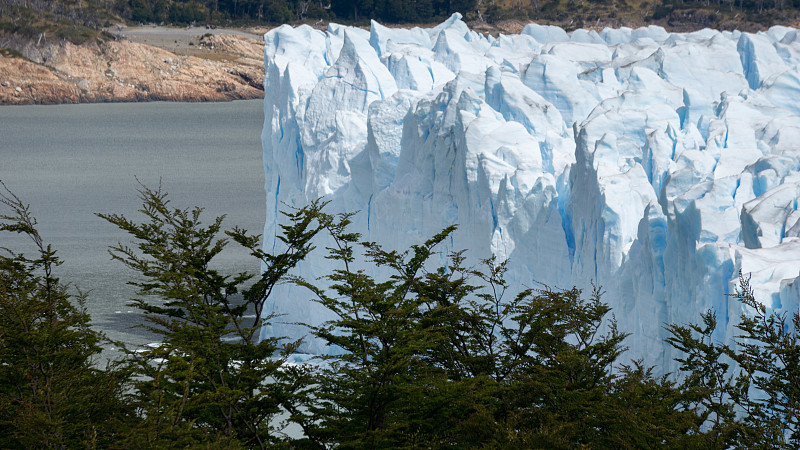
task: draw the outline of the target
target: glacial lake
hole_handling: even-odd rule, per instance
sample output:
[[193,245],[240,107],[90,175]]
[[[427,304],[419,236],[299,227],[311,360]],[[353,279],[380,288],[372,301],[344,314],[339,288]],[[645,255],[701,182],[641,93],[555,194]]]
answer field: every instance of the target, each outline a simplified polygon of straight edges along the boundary
[[[207,224],[220,215],[226,214],[225,226],[237,225],[255,234],[261,234],[265,218],[264,177],[260,136],[263,124],[263,100],[251,100],[223,103],[133,103],[0,107],[0,178],[6,186],[30,206],[44,240],[53,245],[65,263],[55,271],[61,280],[89,293],[87,304],[95,326],[112,338],[135,346],[154,340],[143,329],[131,327],[142,322],[141,313],[126,305],[135,294],[135,289],[127,284],[136,274],[109,256],[107,247],[119,242],[130,244],[128,236],[94,214],[115,213],[142,220],[138,195],[139,181],[150,188],[160,185],[169,195],[172,206],[182,208],[202,206]],[[259,263],[232,242],[218,261],[218,267],[228,273],[259,270]],[[0,246],[33,254],[33,246],[7,233],[0,236]]]

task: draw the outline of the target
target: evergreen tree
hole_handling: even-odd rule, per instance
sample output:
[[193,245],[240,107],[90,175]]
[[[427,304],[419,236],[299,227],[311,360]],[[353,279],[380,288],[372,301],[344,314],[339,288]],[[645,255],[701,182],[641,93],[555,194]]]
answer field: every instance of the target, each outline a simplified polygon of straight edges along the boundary
[[765,305],[756,300],[748,279],[739,274],[739,286],[735,292],[735,297],[749,308],[752,314],[742,314],[737,328],[743,333],[737,338],[738,350],[733,356],[758,394],[753,396],[740,395],[747,411],[745,421],[751,431],[746,442],[750,447],[781,447],[800,448],[800,333],[800,314],[795,311],[789,316],[772,312],[768,313]]
[[687,402],[701,411],[709,430],[703,442],[705,448],[800,448],[800,336],[798,330],[800,315],[794,311],[790,321],[787,315],[768,311],[766,306],[756,300],[748,280],[739,273],[739,286],[732,295],[747,307],[748,313],[743,313],[736,327],[741,333],[737,336],[735,345],[716,342],[711,338],[717,326],[715,313],[709,310],[701,316],[703,324],[671,325],[667,328],[671,335],[667,342],[685,354],[678,361],[685,376],[681,387]]
[[[336,319],[310,330],[332,348],[314,374],[315,388],[291,406],[292,419],[303,426],[309,446],[352,448],[401,448],[425,446],[439,448],[521,448],[628,447],[689,444],[703,420],[692,407],[681,409],[683,396],[667,378],[653,378],[652,370],[635,363],[630,367],[618,364],[626,335],[618,331],[597,289],[585,300],[580,290],[525,289],[513,296],[504,277],[506,265],[490,259],[477,269],[466,267],[463,252],[450,253],[445,266],[431,269],[435,248],[451,234],[454,226],[405,252],[387,251],[374,243],[358,243],[360,235],[348,231],[351,214],[325,217],[324,222],[334,242],[328,257],[342,265],[325,277],[327,288],[307,280],[295,280],[312,291],[318,301],[336,314]],[[357,247],[362,247],[367,262],[389,274],[382,277],[357,269]]]
[[140,190],[146,222],[138,223],[118,215],[99,215],[131,235],[136,241],[135,249],[121,244],[111,248],[112,256],[139,273],[141,279],[132,283],[150,300],[136,299],[132,304],[149,315],[149,330],[161,336],[163,342],[155,348],[131,354],[136,380],[135,403],[144,422],[130,433],[125,445],[137,447],[178,447],[208,445],[235,447],[262,448],[277,444],[282,438],[273,429],[272,420],[280,410],[280,405],[297,388],[282,368],[285,358],[299,343],[280,345],[277,336],[259,341],[259,330],[270,317],[264,317],[264,306],[276,284],[313,249],[310,242],[320,227],[315,219],[322,205],[318,203],[286,214],[289,221],[280,237],[287,250],[274,256],[259,249],[259,236],[251,236],[236,227],[227,236],[242,245],[264,263],[265,271],[240,297],[235,296],[253,276],[243,273],[231,276],[221,274],[210,265],[227,245],[229,239],[220,237],[223,217],[217,217],[208,227],[201,223],[202,209],[172,209],[163,191],[144,188]]
[[671,324],[667,328],[671,335],[665,342],[684,353],[683,357],[676,359],[681,364],[680,371],[684,374],[681,389],[686,398],[686,404],[697,409],[706,424],[708,429],[702,439],[704,448],[724,449],[741,443],[743,428],[737,417],[736,405],[742,405],[746,398],[749,387],[747,377],[739,371],[734,370],[733,352],[728,345],[715,341],[712,336],[717,326],[716,317],[713,311],[709,310],[701,315],[702,325],[693,324],[681,325]]
[[127,373],[114,366],[96,368],[104,336],[90,328],[90,316],[86,313],[83,294],[73,298],[54,273],[61,262],[50,245],[45,244],[36,227],[37,223],[24,203],[0,183],[6,193],[0,193],[0,204],[11,210],[10,214],[0,214],[0,231],[19,233],[31,239],[35,256],[31,257],[5,249],[5,254],[0,256],[0,448],[90,448],[111,446],[119,436],[119,432],[133,420],[132,412],[125,404],[123,392],[126,388]]
[[[455,231],[454,226],[405,251],[388,251],[349,230],[352,214],[327,215],[321,201],[287,212],[281,235],[282,251],[271,255],[260,248],[260,238],[238,228],[222,232],[223,216],[204,226],[201,208],[173,209],[163,191],[141,188],[143,223],[117,215],[99,215],[129,233],[136,245],[111,247],[112,256],[137,272],[140,297],[132,303],[148,315],[148,329],[161,336],[160,345],[127,355],[127,360],[100,371],[95,364],[105,337],[91,329],[83,295],[72,297],[54,273],[61,261],[42,239],[27,206],[6,189],[0,201],[12,213],[0,216],[0,231],[20,233],[32,239],[35,258],[7,250],[0,257],[0,447],[152,447],[443,448],[795,448],[800,446],[800,361],[799,314],[776,314],[757,301],[745,277],[734,295],[752,312],[740,318],[735,346],[713,340],[717,322],[713,311],[704,312],[701,325],[668,325],[668,343],[682,352],[679,384],[669,374],[657,377],[639,361],[621,364],[626,334],[619,331],[598,288],[587,299],[579,289],[523,289],[518,292],[505,280],[506,264],[489,258],[476,267],[468,266],[464,251],[438,255],[437,248]],[[271,337],[259,341],[260,328],[272,318],[263,312],[276,284],[289,280],[306,287],[336,318],[309,331],[333,350],[316,365],[285,365],[287,356],[300,344]],[[302,280],[289,274],[314,248],[312,241],[321,231],[329,234],[328,258],[339,265],[321,280]],[[246,248],[264,267],[262,275],[222,275],[212,264],[231,239]],[[276,428],[276,415],[285,410],[305,434],[290,440]],[[362,271],[365,262],[378,270]]]

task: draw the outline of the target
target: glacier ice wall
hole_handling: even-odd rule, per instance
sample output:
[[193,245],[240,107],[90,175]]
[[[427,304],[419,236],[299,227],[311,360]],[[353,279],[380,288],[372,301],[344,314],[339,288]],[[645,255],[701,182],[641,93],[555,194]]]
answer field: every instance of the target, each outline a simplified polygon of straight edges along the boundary
[[[263,247],[273,251],[280,243],[274,239],[284,204],[300,206],[322,195],[331,202],[331,211],[359,211],[354,225],[364,238],[398,250],[427,238],[451,223],[460,226],[447,248],[467,248],[474,259],[493,255],[510,259],[509,281],[525,286],[586,287],[592,280],[603,287],[622,330],[632,332],[629,355],[670,369],[672,356],[664,344],[664,324],[697,321],[701,311],[714,307],[721,323],[717,338],[730,339],[743,306],[730,297],[740,270],[750,277],[758,299],[775,311],[796,312],[800,298],[800,32],[780,26],[758,34],[704,30],[688,34],[670,33],[659,27],[572,31],[530,23],[519,35],[485,36],[470,30],[457,14],[433,29],[394,29],[373,22],[370,31],[332,24],[325,33],[306,26],[276,28],[265,35],[265,126],[262,134],[268,211]],[[282,317],[263,333],[296,337],[304,332],[295,322],[318,323],[330,318],[306,291],[283,285],[270,308]],[[320,252],[307,260],[299,270],[309,279],[329,272],[329,263]],[[308,341],[306,352],[325,352],[316,342]]]

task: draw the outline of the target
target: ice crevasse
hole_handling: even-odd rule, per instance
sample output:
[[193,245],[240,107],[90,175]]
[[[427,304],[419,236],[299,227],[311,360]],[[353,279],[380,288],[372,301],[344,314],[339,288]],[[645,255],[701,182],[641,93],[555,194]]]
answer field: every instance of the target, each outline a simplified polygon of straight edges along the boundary
[[[267,209],[264,244],[266,251],[281,250],[276,236],[285,205],[301,206],[321,196],[330,201],[329,211],[358,211],[353,226],[366,239],[397,250],[425,240],[451,223],[460,226],[443,251],[465,249],[474,261],[491,255],[510,260],[508,281],[519,286],[586,287],[593,281],[602,287],[621,329],[630,333],[628,357],[639,357],[669,370],[674,356],[664,342],[664,324],[697,322],[701,312],[713,307],[720,323],[716,339],[731,340],[743,306],[729,295],[737,285],[739,271],[750,277],[757,299],[776,312],[798,312],[800,296],[800,31],[780,26],[756,34],[703,30],[691,33],[668,33],[660,27],[565,31],[557,27],[528,24],[519,35],[487,36],[471,31],[457,13],[435,28],[396,29],[373,22],[369,31],[330,23],[326,33],[307,26],[281,26],[265,34],[265,121],[262,135]],[[284,284],[274,296],[269,310],[281,316],[262,333],[299,338],[306,331],[295,322],[318,324],[332,317],[305,290]],[[305,278],[329,274],[332,263],[317,251],[298,268]],[[303,350],[311,353],[327,352],[318,341],[307,340]]]

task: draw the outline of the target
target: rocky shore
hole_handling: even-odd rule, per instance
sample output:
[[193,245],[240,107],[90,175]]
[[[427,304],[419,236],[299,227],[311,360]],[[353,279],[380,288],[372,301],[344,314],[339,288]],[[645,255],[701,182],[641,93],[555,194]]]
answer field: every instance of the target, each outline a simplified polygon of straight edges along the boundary
[[[182,28],[155,26],[115,27],[107,30],[111,37],[105,41],[76,45],[66,40],[54,40],[46,36],[30,39],[0,34],[0,105],[154,101],[222,101],[263,98],[264,61],[263,50],[263,34],[269,29],[208,29],[204,27]],[[512,20],[490,26],[474,26],[476,31],[492,34],[521,32],[524,23]],[[324,28],[326,23],[314,25]]]
[[[263,50],[263,35],[268,29],[237,30],[233,29],[180,28],[157,26],[117,27],[108,30],[107,40],[77,45],[65,40],[55,40],[44,35],[36,39],[0,34],[0,105],[151,101],[222,101],[263,98],[264,61]],[[472,29],[485,34],[519,33],[526,23],[516,20],[506,20],[495,24],[471,23]],[[674,31],[690,31],[701,28],[697,23],[679,24],[669,27]],[[624,24],[636,28],[643,23]],[[326,24],[314,24],[324,29]],[[607,24],[616,27],[622,23]],[[793,22],[785,25],[798,26]]]
[[235,33],[214,30],[213,34],[199,28],[193,30],[161,28],[155,29],[117,29],[111,38],[105,41],[76,45],[64,40],[53,40],[41,35],[39,40],[24,39],[14,36],[0,36],[0,47],[5,49],[0,54],[0,105],[146,101],[220,101],[263,98],[263,42],[257,34]]

